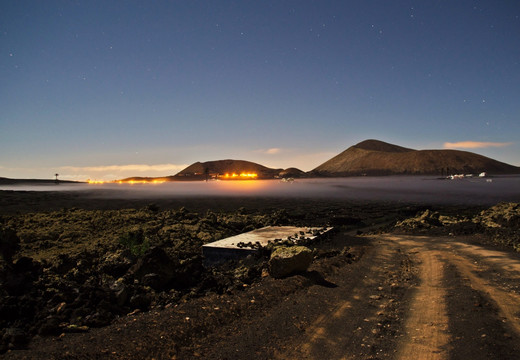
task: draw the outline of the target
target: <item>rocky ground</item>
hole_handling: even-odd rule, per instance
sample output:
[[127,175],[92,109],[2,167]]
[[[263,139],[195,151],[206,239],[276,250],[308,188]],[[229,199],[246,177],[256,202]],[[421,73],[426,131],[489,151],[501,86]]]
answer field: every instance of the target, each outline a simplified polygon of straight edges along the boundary
[[417,234],[444,235],[458,236],[459,235],[475,235],[479,234],[484,236],[479,237],[480,241],[495,246],[506,249],[510,249],[520,252],[520,204],[516,203],[500,203],[483,210],[477,213],[471,212],[462,212],[458,210],[447,208],[437,211],[433,211],[429,209],[419,212],[416,216],[407,218],[392,225],[392,231],[396,232],[400,231]]
[[[253,358],[295,357],[292,340],[301,337],[300,356],[302,351],[310,358],[315,358],[312,345],[319,349],[323,329],[338,329],[333,323],[346,316],[349,308],[337,304],[345,302],[346,291],[358,292],[359,302],[352,298],[349,306],[356,310],[356,318],[346,323],[362,329],[350,341],[358,347],[356,358],[392,358],[396,341],[406,328],[405,311],[412,287],[418,282],[420,272],[408,253],[397,251],[386,239],[382,247],[374,238],[353,236],[362,229],[377,223],[380,232],[458,237],[471,235],[472,241],[494,244],[512,251],[519,248],[519,231],[520,207],[516,204],[501,204],[487,209],[446,207],[436,208],[406,204],[364,204],[298,200],[284,202],[276,199],[217,199],[192,201],[192,208],[179,207],[180,203],[114,203],[79,201],[65,197],[58,204],[76,206],[33,212],[17,203],[13,212],[4,207],[0,220],[4,239],[8,238],[7,229],[12,229],[19,240],[19,250],[10,254],[2,249],[4,260],[0,275],[0,350],[7,358],[190,358],[194,357],[233,358],[237,350],[243,354],[249,349],[254,349]],[[202,244],[268,225],[336,226],[335,236],[309,246],[313,255],[313,263],[306,272],[280,279],[269,277],[268,253],[215,267],[204,266],[201,250]],[[31,195],[21,194],[26,203]],[[9,193],[10,202],[16,195]]]

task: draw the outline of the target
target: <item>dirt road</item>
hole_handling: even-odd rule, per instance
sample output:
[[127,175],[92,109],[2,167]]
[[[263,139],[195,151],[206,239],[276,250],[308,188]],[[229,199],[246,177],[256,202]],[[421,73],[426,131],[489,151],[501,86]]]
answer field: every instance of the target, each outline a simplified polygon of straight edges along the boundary
[[520,358],[520,281],[520,258],[514,254],[486,248],[449,237],[383,236],[382,238],[406,250],[417,265],[420,282],[413,294],[410,313],[405,322],[405,335],[397,346],[397,358],[404,359],[516,359]]
[[[450,237],[383,235],[374,238],[376,249],[368,272],[371,276],[360,281],[331,311],[327,311],[314,322],[293,348],[280,354],[278,358],[325,358],[346,359],[369,358],[424,359],[520,359],[520,256],[467,243],[467,239],[456,240]],[[396,253],[404,253],[411,264],[417,281],[407,291],[401,292],[397,309],[393,309],[395,319],[400,325],[390,323],[395,329],[397,336],[393,338],[385,330],[381,318],[394,298],[385,291],[379,300],[375,295],[368,298],[377,300],[377,308],[367,300],[356,306],[356,300],[361,300],[360,294],[364,292],[365,296],[379,284],[389,286],[383,279],[385,275],[395,275],[407,270],[396,266]],[[381,334],[385,339],[371,337],[364,329],[369,327],[371,334]],[[370,347],[371,351],[363,350]]]
[[6,358],[88,359],[92,358],[223,359],[520,359],[520,256],[475,244],[472,238],[397,235],[393,234],[353,237],[341,233],[331,247],[338,249],[349,248],[348,257],[344,251],[317,259],[308,273],[278,280],[267,277],[238,293],[206,296],[167,308],[123,317],[110,326],[83,334],[65,334],[57,339],[40,338],[32,342],[28,350],[5,353]]
[[239,336],[222,332],[223,342],[214,348],[202,347],[198,351],[213,358],[232,359],[233,355],[246,356],[246,349],[250,350],[248,358],[309,359],[520,359],[520,257],[515,254],[490,249],[468,243],[471,239],[444,237],[381,235],[370,239],[372,246],[359,263],[349,268],[340,270],[329,278],[337,287],[311,287],[306,294],[295,294],[284,299],[276,311],[244,324]]

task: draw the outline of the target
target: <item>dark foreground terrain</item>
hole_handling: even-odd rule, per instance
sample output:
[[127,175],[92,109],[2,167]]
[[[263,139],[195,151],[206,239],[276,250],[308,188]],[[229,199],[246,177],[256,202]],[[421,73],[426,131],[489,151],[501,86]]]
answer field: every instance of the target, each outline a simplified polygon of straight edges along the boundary
[[[328,200],[257,198],[199,198],[167,200],[95,200],[77,193],[2,192],[0,223],[5,238],[7,229],[13,229],[20,247],[11,253],[5,252],[0,275],[0,357],[17,359],[83,359],[102,358],[125,359],[140,358],[173,359],[210,358],[218,359],[325,358],[334,359],[515,359],[520,353],[520,257],[515,250],[520,248],[520,207],[516,204],[502,204],[492,207],[432,207],[416,204],[374,203],[350,203]],[[310,246],[315,258],[308,271],[280,279],[269,277],[267,249],[261,255],[213,267],[205,266],[200,247],[205,243],[268,225],[335,226],[336,234]]]

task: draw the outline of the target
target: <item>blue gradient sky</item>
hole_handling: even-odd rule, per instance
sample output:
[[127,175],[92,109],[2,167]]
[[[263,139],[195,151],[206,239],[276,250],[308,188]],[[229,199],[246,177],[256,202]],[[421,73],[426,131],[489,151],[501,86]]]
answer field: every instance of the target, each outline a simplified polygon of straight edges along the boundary
[[436,149],[448,146],[477,153],[520,166],[520,1],[153,1],[48,1],[1,1],[0,6],[0,176],[52,178],[55,171],[69,179],[110,179],[133,175],[171,175],[193,162],[230,158],[250,160],[272,167],[297,167],[308,171],[357,142],[370,138],[418,149]]

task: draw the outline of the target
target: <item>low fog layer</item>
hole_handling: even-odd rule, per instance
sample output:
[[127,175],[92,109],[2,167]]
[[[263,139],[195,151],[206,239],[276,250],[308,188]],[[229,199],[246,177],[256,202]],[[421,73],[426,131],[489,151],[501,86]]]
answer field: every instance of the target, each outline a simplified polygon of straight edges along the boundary
[[0,190],[37,191],[84,191],[94,198],[132,199],[155,198],[167,199],[172,198],[234,196],[306,198],[312,198],[378,201],[392,201],[422,203],[455,204],[494,204],[501,201],[520,202],[520,176],[485,178],[469,178],[453,180],[438,179],[430,177],[399,176],[401,177],[368,177],[321,179],[302,179],[291,182],[283,182],[276,180],[217,181],[199,182],[171,182],[159,184],[109,184],[91,185],[83,184],[35,186],[3,186]]

